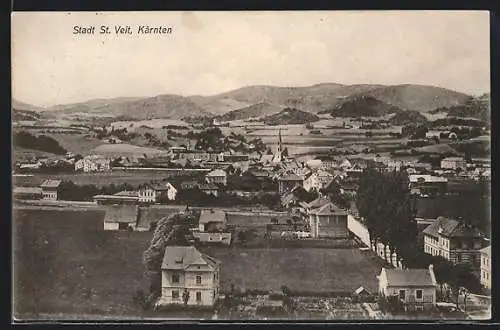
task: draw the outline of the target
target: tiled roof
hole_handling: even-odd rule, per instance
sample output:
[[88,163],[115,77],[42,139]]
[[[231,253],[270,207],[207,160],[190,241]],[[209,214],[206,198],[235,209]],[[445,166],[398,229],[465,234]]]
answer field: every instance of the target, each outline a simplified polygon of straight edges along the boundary
[[104,221],[106,222],[110,222],[117,223],[115,222],[128,223],[137,223],[138,217],[138,206],[134,205],[114,205],[110,206],[107,206]]
[[423,230],[423,233],[430,236],[437,237],[440,235],[448,237],[482,237],[482,233],[475,228],[468,226],[453,219],[442,217],[438,217],[435,222],[430,225]]
[[330,203],[330,199],[328,197],[324,196],[321,196],[308,203],[306,203],[306,208],[313,209],[318,208],[329,203]]
[[46,180],[39,186],[42,188],[57,188],[61,184],[61,180]]
[[207,255],[200,253],[195,247],[191,246],[166,246],[165,252],[162,263],[161,269],[184,269],[191,265],[208,265],[211,269],[215,269],[215,267],[219,262],[218,260]]
[[222,223],[226,222],[226,215],[224,211],[218,210],[202,210],[200,214],[199,223],[201,224],[205,224],[211,222],[217,222]]
[[411,286],[423,287],[426,286],[435,286],[429,269],[385,269],[387,280],[388,286],[404,287]]

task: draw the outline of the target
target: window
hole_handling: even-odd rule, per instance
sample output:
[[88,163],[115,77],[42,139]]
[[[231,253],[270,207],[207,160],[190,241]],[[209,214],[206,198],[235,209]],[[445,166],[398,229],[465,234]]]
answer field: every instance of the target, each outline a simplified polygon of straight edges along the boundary
[[179,291],[177,290],[173,290],[172,293],[172,299],[179,299]]
[[201,300],[201,292],[196,292],[196,300],[197,302],[201,302],[202,298]]
[[404,290],[399,290],[399,299],[405,301],[405,295],[406,291]]
[[201,275],[196,275],[196,284],[201,284]]
[[172,277],[172,283],[179,283],[179,274],[173,274]]
[[416,299],[422,299],[423,294],[422,290],[416,290]]

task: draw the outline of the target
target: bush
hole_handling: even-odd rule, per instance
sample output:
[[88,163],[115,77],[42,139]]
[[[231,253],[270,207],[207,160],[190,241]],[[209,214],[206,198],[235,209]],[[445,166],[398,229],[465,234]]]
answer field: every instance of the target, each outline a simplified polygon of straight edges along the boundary
[[61,155],[66,154],[67,150],[60,146],[58,142],[54,139],[45,135],[41,135],[37,137],[33,135],[28,132],[23,132],[14,133],[13,140],[13,144],[18,147],[37,150],[56,154]]

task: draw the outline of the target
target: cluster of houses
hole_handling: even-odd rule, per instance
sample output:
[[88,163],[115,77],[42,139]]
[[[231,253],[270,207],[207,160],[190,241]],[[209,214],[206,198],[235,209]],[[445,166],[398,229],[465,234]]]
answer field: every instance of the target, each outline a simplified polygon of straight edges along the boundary
[[58,200],[59,196],[58,192],[61,184],[61,180],[45,180],[37,187],[30,187],[14,186],[13,191],[13,195],[14,199],[21,200],[40,200],[54,201]]

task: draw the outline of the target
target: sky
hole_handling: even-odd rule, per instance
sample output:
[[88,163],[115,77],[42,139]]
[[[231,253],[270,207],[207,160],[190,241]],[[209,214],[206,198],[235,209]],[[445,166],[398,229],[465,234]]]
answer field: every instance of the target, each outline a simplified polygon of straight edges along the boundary
[[[12,15],[12,81],[13,97],[20,101],[43,107],[101,98],[154,96],[163,94],[196,95],[211,95],[250,85],[305,86],[328,82],[346,84],[421,84],[438,86],[472,94],[481,94],[490,91],[489,12],[483,11],[406,11],[369,12],[365,11],[309,11],[303,12],[104,12],[55,13],[17,12]],[[172,27],[172,34],[144,35],[136,33],[140,25]],[[73,35],[74,26],[95,26],[95,35]],[[119,35],[114,33],[114,27],[119,26],[131,26],[133,35]],[[98,33],[101,25],[110,27],[112,33],[102,35]]]

